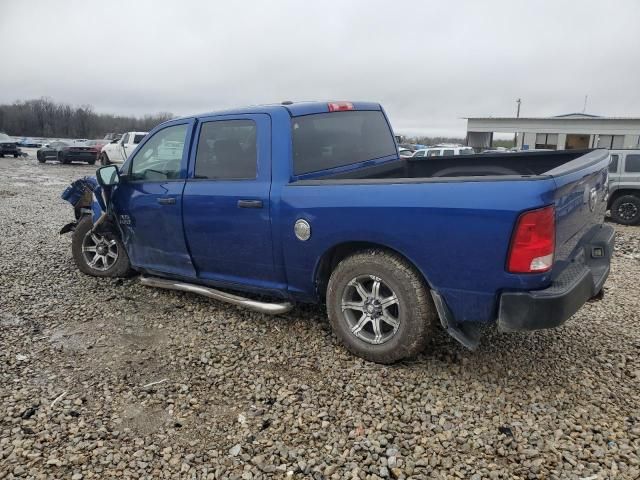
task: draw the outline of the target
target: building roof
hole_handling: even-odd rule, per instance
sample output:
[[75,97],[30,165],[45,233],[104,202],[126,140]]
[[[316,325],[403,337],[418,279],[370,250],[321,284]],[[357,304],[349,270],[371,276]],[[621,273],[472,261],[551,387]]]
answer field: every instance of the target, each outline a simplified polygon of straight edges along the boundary
[[472,120],[489,120],[510,121],[533,120],[555,121],[572,120],[580,120],[587,121],[591,120],[602,121],[626,121],[630,120],[635,121],[640,120],[640,116],[624,117],[609,117],[587,114],[573,113],[555,116],[539,117],[462,117],[463,119]]

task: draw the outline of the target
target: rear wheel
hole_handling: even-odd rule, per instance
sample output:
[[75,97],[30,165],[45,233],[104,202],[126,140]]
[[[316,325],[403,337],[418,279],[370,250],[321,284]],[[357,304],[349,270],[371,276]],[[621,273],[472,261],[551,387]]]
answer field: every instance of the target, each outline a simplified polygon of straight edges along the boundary
[[44,163],[46,162],[46,158],[45,157],[42,153],[38,152],[37,155],[37,159],[39,163]]
[[373,249],[358,253],[342,261],[334,270],[329,281],[327,292],[327,309],[333,331],[342,343],[353,353],[370,361],[387,364],[414,356],[424,349],[433,332],[437,317],[434,305],[424,282],[420,275],[408,262],[398,255],[387,251]]
[[91,160],[89,160],[86,162],[90,165],[94,165],[96,163],[96,159],[95,158]]
[[72,239],[72,252],[75,263],[82,272],[89,275],[100,277],[121,277],[128,276],[131,271],[130,263],[124,246],[119,238],[111,233],[98,234],[91,231],[93,226],[92,218],[86,215],[78,223],[74,231]]
[[610,209],[612,218],[617,222],[624,225],[634,225],[640,223],[640,197],[635,195],[624,195],[617,198],[612,204]]
[[66,157],[63,152],[58,152],[58,153],[57,157],[59,162],[63,164],[69,164],[70,162],[71,161],[67,158]]
[[13,154],[14,158],[18,158],[19,155],[16,153]]

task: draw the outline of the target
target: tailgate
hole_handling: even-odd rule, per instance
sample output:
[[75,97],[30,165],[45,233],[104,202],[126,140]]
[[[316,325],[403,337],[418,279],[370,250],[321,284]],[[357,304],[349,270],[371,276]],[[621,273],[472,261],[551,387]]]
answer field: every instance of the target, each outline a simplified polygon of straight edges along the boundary
[[555,262],[565,263],[570,259],[573,251],[582,238],[594,227],[603,223],[606,209],[608,190],[608,172],[609,156],[607,150],[595,150],[546,173],[553,177],[556,184],[556,189],[553,196],[556,212],[556,245]]

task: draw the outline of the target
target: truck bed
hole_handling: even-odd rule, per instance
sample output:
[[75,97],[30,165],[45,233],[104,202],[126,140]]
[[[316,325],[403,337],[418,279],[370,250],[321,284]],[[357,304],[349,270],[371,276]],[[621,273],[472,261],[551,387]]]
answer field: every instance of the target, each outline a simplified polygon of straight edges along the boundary
[[432,179],[470,177],[526,177],[546,175],[587,154],[593,150],[562,150],[550,152],[525,152],[493,154],[467,155],[413,159],[401,159],[374,166],[326,175],[314,180],[373,180],[396,179]]

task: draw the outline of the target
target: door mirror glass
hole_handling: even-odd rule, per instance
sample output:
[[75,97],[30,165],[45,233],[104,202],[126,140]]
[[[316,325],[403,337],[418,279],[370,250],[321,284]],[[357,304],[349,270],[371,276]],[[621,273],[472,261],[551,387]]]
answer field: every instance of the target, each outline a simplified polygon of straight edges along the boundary
[[99,184],[103,187],[109,186],[113,186],[119,183],[120,179],[118,169],[115,165],[110,165],[99,168],[96,173],[97,179]]

